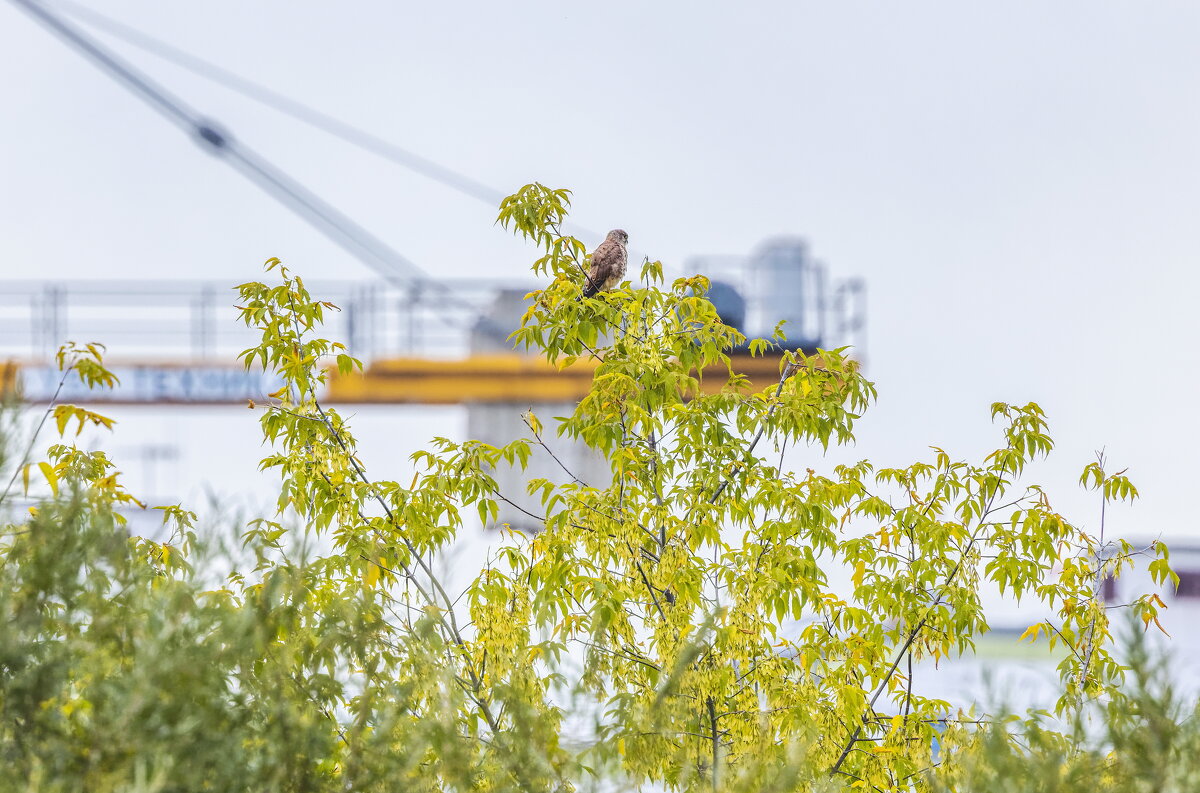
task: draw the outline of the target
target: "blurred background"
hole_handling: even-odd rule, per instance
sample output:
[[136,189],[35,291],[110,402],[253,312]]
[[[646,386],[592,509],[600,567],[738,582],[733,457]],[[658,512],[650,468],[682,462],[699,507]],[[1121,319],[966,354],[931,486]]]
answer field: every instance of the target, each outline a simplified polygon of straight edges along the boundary
[[[112,0],[87,4],[3,0],[0,24],[0,356],[21,361],[31,399],[49,397],[45,355],[65,339],[106,342],[126,384],[114,436],[83,438],[113,451],[131,489],[155,502],[221,506],[272,503],[271,479],[258,474],[257,417],[238,396],[270,390],[270,383],[229,376],[230,352],[239,347],[231,286],[262,277],[262,260],[276,256],[346,309],[330,327],[368,361],[406,360],[376,395],[349,401],[367,463],[387,479],[411,476],[407,455],[436,435],[463,439],[472,430],[504,432],[543,393],[510,393],[474,420],[462,400],[395,394],[418,368],[496,350],[478,317],[502,318],[533,279],[534,250],[494,224],[498,199],[533,181],[574,190],[573,231],[592,248],[610,227],[628,230],[632,257],[662,259],[670,275],[699,272],[721,279],[752,333],[790,312],[788,331],[810,343],[855,345],[880,393],[850,449],[789,451],[792,464],[819,468],[867,457],[882,465],[906,464],[941,445],[954,456],[977,460],[1000,441],[987,412],[991,401],[1038,402],[1047,410],[1058,451],[1032,471],[1067,517],[1096,529],[1100,501],[1077,486],[1078,472],[1104,448],[1113,471],[1127,467],[1143,498],[1107,513],[1109,535],[1167,539],[1185,555],[1200,546],[1193,498],[1199,433],[1197,360],[1200,223],[1200,6],[1190,2],[836,3],[348,3]],[[184,109],[173,121],[98,68],[34,12],[40,8],[108,51]]]

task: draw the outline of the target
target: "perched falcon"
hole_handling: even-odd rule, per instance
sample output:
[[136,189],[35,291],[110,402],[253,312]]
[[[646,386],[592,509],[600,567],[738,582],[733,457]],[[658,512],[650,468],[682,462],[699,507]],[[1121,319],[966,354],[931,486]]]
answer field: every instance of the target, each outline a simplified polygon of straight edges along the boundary
[[611,289],[620,283],[625,276],[627,265],[627,250],[628,234],[623,230],[617,229],[609,232],[606,238],[591,255],[591,263],[582,297],[591,297],[599,291]]

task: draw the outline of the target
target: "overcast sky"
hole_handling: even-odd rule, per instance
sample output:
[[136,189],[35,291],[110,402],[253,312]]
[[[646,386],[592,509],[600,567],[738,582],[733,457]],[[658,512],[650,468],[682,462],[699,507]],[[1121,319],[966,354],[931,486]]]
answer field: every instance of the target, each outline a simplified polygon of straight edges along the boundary
[[[1200,6],[1194,2],[653,3],[429,3],[347,2],[91,0],[108,15],[508,193],[533,180],[575,190],[575,221],[590,229],[626,228],[636,249],[675,267],[691,254],[747,252],[771,234],[801,234],[836,276],[862,276],[869,287],[869,369],[881,392],[854,450],[835,456],[904,464],[935,443],[965,457],[985,454],[999,436],[988,420],[989,402],[1038,400],[1047,410],[1060,451],[1040,472],[1069,516],[1094,526],[1094,501],[1076,492],[1076,474],[1100,447],[1143,488],[1141,506],[1113,517],[1122,532],[1196,537],[1197,364],[1200,213]],[[0,1],[0,269],[3,278],[254,278],[265,258],[279,255],[306,277],[368,277],[371,273],[216,160],[10,4]],[[526,273],[533,252],[494,226],[495,209],[298,124],[154,58],[113,42],[130,60],[432,273],[516,278]],[[372,428],[387,434],[386,414],[372,416]]]

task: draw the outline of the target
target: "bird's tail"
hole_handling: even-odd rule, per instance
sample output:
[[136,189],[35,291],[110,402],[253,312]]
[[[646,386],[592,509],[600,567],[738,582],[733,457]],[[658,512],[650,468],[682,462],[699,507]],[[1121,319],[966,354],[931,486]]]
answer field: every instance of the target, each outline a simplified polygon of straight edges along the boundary
[[594,296],[599,290],[600,284],[592,281],[589,277],[582,294],[582,298],[589,298]]

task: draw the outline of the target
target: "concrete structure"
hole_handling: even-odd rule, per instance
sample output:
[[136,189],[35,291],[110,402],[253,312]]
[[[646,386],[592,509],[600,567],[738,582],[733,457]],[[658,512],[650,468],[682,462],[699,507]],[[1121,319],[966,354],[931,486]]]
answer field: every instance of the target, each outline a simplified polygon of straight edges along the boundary
[[[606,487],[610,476],[607,460],[584,444],[557,436],[555,417],[571,415],[578,401],[590,388],[594,364],[585,363],[561,372],[540,359],[513,356],[512,360],[526,370],[511,382],[525,394],[497,400],[466,399],[468,438],[499,446],[520,438],[534,438],[523,417],[531,410],[545,426],[542,438],[549,451],[536,444],[526,467],[502,466],[493,472],[502,496],[512,503],[500,502],[496,525],[508,524],[524,531],[540,531],[543,522],[534,516],[545,514],[539,498],[526,493],[526,484],[533,479],[546,479],[560,484],[572,481],[596,487]],[[500,290],[475,325],[470,336],[470,350],[473,358],[502,355],[512,356],[512,345],[506,337],[518,327],[526,307],[525,290]],[[540,373],[550,387],[539,394],[530,389]],[[555,394],[555,384],[568,382],[571,392]]]

